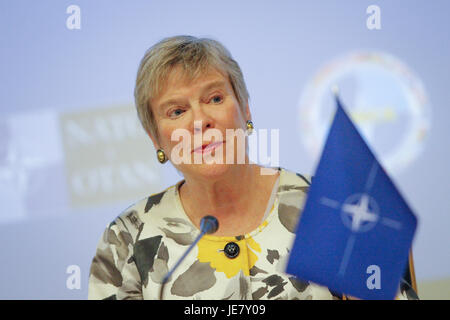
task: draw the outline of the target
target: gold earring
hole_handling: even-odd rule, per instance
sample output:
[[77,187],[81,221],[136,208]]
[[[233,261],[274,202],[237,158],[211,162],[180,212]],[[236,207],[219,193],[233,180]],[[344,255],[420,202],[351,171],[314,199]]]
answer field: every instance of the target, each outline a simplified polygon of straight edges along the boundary
[[157,152],[157,158],[160,163],[164,164],[168,159],[165,154],[163,150],[162,149],[158,149]]
[[251,120],[247,120],[246,124],[247,128],[248,135],[251,135],[254,129],[254,126],[252,121]]

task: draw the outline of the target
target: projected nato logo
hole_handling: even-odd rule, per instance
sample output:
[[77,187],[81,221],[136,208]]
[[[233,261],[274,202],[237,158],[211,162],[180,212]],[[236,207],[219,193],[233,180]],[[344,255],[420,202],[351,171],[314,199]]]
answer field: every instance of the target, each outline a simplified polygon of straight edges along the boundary
[[393,173],[400,172],[415,160],[422,150],[430,128],[431,112],[424,87],[420,80],[408,66],[397,58],[389,54],[381,52],[355,52],[334,60],[326,64],[315,74],[302,93],[299,102],[299,131],[300,137],[308,152],[314,158],[318,158],[322,149],[326,134],[332,119],[335,104],[330,94],[330,88],[336,84],[340,89],[341,97],[349,107],[347,111],[366,141],[379,156],[379,160],[388,171]]

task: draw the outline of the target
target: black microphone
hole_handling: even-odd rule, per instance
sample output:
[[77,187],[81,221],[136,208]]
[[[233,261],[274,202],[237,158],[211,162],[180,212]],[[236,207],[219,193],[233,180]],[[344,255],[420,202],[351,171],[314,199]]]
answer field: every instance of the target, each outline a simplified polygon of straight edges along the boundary
[[181,263],[192,249],[205,234],[213,234],[218,230],[219,226],[218,219],[213,216],[208,215],[202,218],[200,222],[200,233],[194,241],[189,247],[183,255],[166,275],[163,280],[160,291],[159,300],[162,300],[163,293],[165,285],[173,273],[176,269]]

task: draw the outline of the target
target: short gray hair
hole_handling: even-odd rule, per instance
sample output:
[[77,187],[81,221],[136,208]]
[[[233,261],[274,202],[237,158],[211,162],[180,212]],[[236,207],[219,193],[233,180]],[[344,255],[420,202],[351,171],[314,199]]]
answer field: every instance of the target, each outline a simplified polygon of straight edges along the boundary
[[229,51],[219,42],[215,40],[207,38],[199,38],[184,35],[166,38],[160,41],[148,49],[141,61],[138,69],[134,94],[138,116],[145,130],[159,141],[159,136],[154,117],[150,104],[150,99],[158,95],[164,84],[170,72],[174,67],[182,66],[188,79],[194,79],[199,75],[206,71],[211,67],[215,68],[227,75],[243,114],[249,97],[242,72],[238,64],[232,57]]

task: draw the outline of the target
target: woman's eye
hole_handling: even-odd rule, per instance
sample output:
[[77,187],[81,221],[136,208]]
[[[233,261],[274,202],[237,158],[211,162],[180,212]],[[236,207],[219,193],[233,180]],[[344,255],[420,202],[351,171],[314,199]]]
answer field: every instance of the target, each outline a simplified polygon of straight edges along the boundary
[[177,117],[181,115],[184,111],[185,110],[180,109],[176,109],[172,111],[171,111],[169,115],[171,117]]
[[216,104],[219,103],[221,103],[223,99],[222,96],[218,95],[216,96],[214,96],[210,101]]

